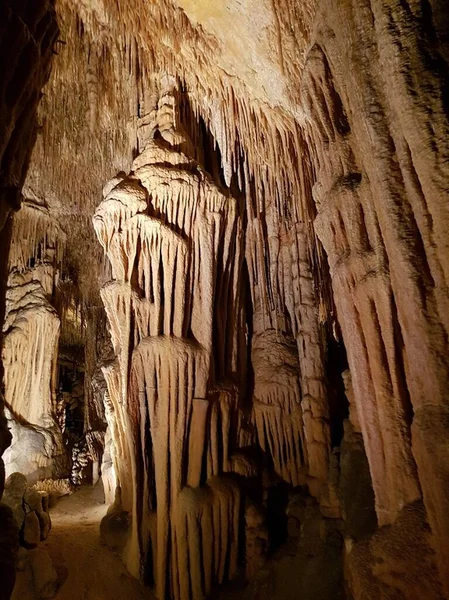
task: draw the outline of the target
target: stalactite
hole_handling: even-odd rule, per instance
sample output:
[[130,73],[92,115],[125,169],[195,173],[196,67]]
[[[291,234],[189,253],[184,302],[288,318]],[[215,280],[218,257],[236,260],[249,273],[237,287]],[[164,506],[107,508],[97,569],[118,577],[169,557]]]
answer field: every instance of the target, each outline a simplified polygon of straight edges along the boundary
[[[53,266],[61,264],[63,255],[64,243],[64,235],[58,223],[50,216],[48,207],[33,203],[27,200],[16,216],[14,222],[14,229],[9,256],[10,269],[15,269],[22,272],[29,268],[31,259],[34,263],[45,262]],[[51,294],[53,289],[43,282],[46,293]]]
[[296,349],[291,339],[283,339],[274,331],[267,331],[254,338],[252,349],[252,360],[255,376],[254,403],[254,420],[257,432],[258,442],[262,450],[272,458],[275,472],[284,480],[296,487],[305,483],[307,457],[303,455],[307,446],[304,439],[304,428],[297,366]]

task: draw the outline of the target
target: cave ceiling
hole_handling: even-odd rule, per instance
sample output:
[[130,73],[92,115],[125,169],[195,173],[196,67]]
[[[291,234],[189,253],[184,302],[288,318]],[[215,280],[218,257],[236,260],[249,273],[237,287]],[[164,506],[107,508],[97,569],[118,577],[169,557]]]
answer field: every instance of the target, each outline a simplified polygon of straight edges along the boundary
[[219,150],[226,186],[239,170],[239,189],[252,178],[258,182],[259,205],[263,202],[263,190],[268,190],[277,203],[283,202],[284,188],[291,197],[299,187],[294,146],[298,147],[298,123],[301,119],[298,79],[308,45],[314,8],[310,2],[297,7],[264,1],[194,2],[189,0],[150,2],[138,0],[124,4],[105,0],[83,0],[77,3],[59,0],[56,5],[60,29],[50,80],[44,89],[38,113],[38,136],[24,190],[24,197],[34,203],[47,205],[65,232],[68,246],[82,280],[93,280],[90,273],[83,276],[83,253],[101,257],[98,245],[94,240],[91,219],[105,183],[119,171],[129,172],[133,158],[145,147],[145,128],[154,105],[161,74],[175,75],[189,102],[196,121],[202,120]]
[[128,171],[134,158],[145,143],[142,133],[154,104],[154,81],[159,79],[161,73],[176,74],[187,95],[197,119],[202,118],[220,150],[227,184],[240,161],[250,175],[258,175],[267,188],[274,188],[282,173],[291,171],[292,158],[288,150],[288,138],[294,139],[297,134],[297,121],[301,116],[297,87],[292,84],[301,68],[308,43],[310,25],[314,10],[311,2],[296,7],[264,1],[194,2],[189,0],[150,2],[138,0],[124,4],[105,0],[83,0],[77,3],[59,0],[56,5],[60,29],[50,80],[44,89],[38,115],[38,136],[23,194],[34,203],[46,204],[65,229],[71,231],[68,240],[98,253],[90,222],[104,183],[120,171]]

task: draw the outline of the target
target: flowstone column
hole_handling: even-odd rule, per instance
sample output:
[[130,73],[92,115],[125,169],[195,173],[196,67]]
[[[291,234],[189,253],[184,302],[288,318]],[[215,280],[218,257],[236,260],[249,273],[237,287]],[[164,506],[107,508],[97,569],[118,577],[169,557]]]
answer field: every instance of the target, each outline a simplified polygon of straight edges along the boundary
[[241,492],[232,479],[220,475],[230,469],[229,430],[222,429],[223,440],[218,441],[222,454],[217,449],[217,413],[233,422],[228,412],[238,412],[238,391],[231,386],[221,393],[216,381],[213,346],[227,348],[226,356],[235,358],[239,353],[236,317],[220,322],[222,306],[238,315],[240,298],[239,282],[242,259],[242,224],[237,201],[218,188],[201,167],[179,149],[190,147],[177,122],[177,89],[167,80],[148,126],[151,135],[145,149],[135,160],[130,175],[117,177],[105,189],[104,199],[94,217],[95,231],[111,263],[113,278],[101,291],[109,322],[115,355],[114,361],[104,368],[112,410],[112,436],[115,446],[115,468],[123,509],[132,515],[131,531],[124,553],[127,564],[133,574],[153,577],[158,598],[204,598],[216,584],[236,573]]
[[386,252],[383,243],[371,189],[359,167],[353,150],[354,138],[334,82],[326,56],[320,46],[314,46],[310,51],[304,72],[303,91],[305,105],[310,114],[309,135],[309,147],[314,148],[316,181],[312,190],[318,213],[315,223],[315,228],[328,256],[336,305],[348,353],[348,358],[354,383],[355,397],[376,499],[376,510],[380,524],[392,523],[403,506],[417,500],[420,496],[415,465],[411,451],[407,393],[402,362],[400,333]]
[[61,470],[65,464],[62,434],[56,418],[56,371],[60,325],[60,319],[52,303],[61,261],[61,233],[44,204],[39,204],[27,201],[14,220],[10,256],[5,321],[3,325],[4,338],[2,352],[4,371],[6,414],[13,437],[11,446],[5,453],[6,476],[18,470],[27,476],[30,482],[63,474]]
[[310,493],[319,499],[325,490],[328,478],[330,441],[327,389],[324,354],[322,346],[318,306],[304,225],[287,216],[281,216],[279,209],[268,196],[263,211],[256,211],[251,202],[251,190],[247,189],[248,217],[246,255],[253,309],[251,356],[254,378],[253,419],[258,443],[265,456],[272,462],[274,470],[284,481],[296,487],[307,483]]

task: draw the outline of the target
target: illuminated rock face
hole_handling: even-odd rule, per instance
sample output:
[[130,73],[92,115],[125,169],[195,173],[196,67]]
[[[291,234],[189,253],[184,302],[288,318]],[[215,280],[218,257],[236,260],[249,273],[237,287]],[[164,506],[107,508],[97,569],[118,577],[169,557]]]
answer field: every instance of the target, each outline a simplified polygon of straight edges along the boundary
[[[344,11],[324,8],[321,17],[331,28],[319,35],[307,58],[301,88],[308,121],[304,131],[305,142],[313,162],[312,193],[317,213],[315,229],[328,257],[333,293],[348,357],[353,387],[353,395],[369,463],[379,524],[403,523],[400,511],[422,498],[432,530],[443,583],[448,594],[448,572],[444,557],[448,551],[447,435],[448,413],[446,381],[449,365],[447,360],[448,302],[447,272],[448,262],[446,229],[448,221],[447,203],[448,161],[448,120],[442,71],[429,69],[426,60],[427,44],[439,34],[431,30],[419,10],[410,16],[399,3],[371,2],[371,15],[356,10],[349,19]],[[347,50],[346,37],[356,30],[362,33],[365,50],[359,54]],[[435,45],[432,55],[437,64],[444,64]],[[432,130],[438,122],[438,132]]]
[[[309,7],[303,45],[296,49],[285,39],[299,17],[293,10],[275,11],[285,73],[295,81],[295,119],[291,120],[286,105],[260,113],[260,87],[244,75],[245,64],[235,67],[235,88],[223,75],[217,92],[212,79],[213,59],[204,58],[204,69],[197,75],[185,65],[178,70],[161,48],[160,68],[178,73],[189,93],[194,112],[215,139],[221,153],[223,181],[230,190],[235,179],[246,199],[239,214],[244,230],[244,268],[251,297],[250,368],[255,384],[244,415],[251,434],[239,444],[256,447],[269,457],[274,472],[291,485],[306,485],[328,515],[348,514],[338,497],[338,465],[332,451],[331,434],[335,424],[330,404],[329,330],[344,343],[349,366],[346,378],[351,423],[345,425],[347,443],[359,447],[361,433],[368,462],[379,526],[392,525],[407,545],[413,522],[423,548],[435,547],[442,585],[448,586],[444,557],[447,553],[447,380],[447,250],[444,232],[447,225],[447,116],[444,106],[444,48],[418,8],[408,16],[402,7],[373,0],[365,10],[345,2],[336,7],[324,2]],[[189,397],[179,401],[184,407],[177,452],[170,452],[170,476],[177,480],[176,495],[182,495],[189,478],[179,480],[179,472],[190,473],[196,486],[205,479],[189,467],[180,467],[187,446],[195,456],[198,446],[189,442],[188,415],[203,414],[192,399],[205,400],[232,354],[219,343],[211,344],[214,323],[229,324],[228,317],[239,314],[239,297],[232,297],[224,314],[213,310],[217,274],[212,284],[207,274],[223,265],[214,243],[206,239],[211,220],[201,226],[201,237],[189,223],[191,216],[204,224],[204,214],[194,208],[204,190],[179,166],[198,164],[186,157],[202,155],[196,139],[183,140],[160,105],[160,122],[144,126],[158,131],[163,141],[151,141],[135,160],[130,177],[114,182],[95,218],[97,233],[110,259],[115,279],[102,290],[117,355],[117,364],[108,366],[109,395],[123,395],[123,403],[114,407],[116,422],[143,422],[135,409],[116,419],[125,404],[164,389],[168,423],[172,398],[161,382],[174,379],[181,358],[197,375]],[[200,3],[181,2],[188,16],[226,42],[227,34],[217,34],[218,15]],[[348,544],[350,580],[359,597],[367,583],[360,583],[359,546]],[[159,464],[169,464],[150,452],[154,466],[143,465],[144,479],[155,470],[147,488],[157,489]],[[163,434],[157,452],[169,453],[171,428]],[[201,272],[199,300],[188,294]],[[133,493],[118,474],[125,504]],[[418,524],[420,517],[428,520],[432,530],[431,539]],[[166,353],[170,358],[160,372],[152,366]],[[195,239],[200,239],[202,266],[195,258]],[[406,519],[408,509],[420,505],[415,521]],[[159,524],[158,548],[169,533]],[[134,461],[135,450],[125,447],[128,461]],[[239,222],[226,212],[227,227]],[[186,197],[194,202],[185,218]],[[245,92],[257,96],[253,104],[246,100]],[[199,420],[199,447],[204,425]],[[239,88],[244,78],[249,90]],[[133,321],[137,334],[126,324]],[[123,431],[113,439],[127,438]]]
[[[86,287],[100,288],[113,349],[103,357],[88,351],[90,373],[102,365],[106,386],[98,382],[108,427],[102,473],[108,500],[131,517],[124,558],[133,574],[154,582],[158,598],[200,598],[233,573],[244,555],[247,576],[256,576],[270,542],[265,521],[266,497],[275,481],[312,495],[324,516],[343,520],[345,576],[354,598],[449,598],[448,396],[449,272],[448,226],[449,152],[447,97],[449,51],[446,9],[442,2],[272,0],[176,0],[113,2],[106,0],[58,0],[57,11],[62,33],[54,61],[55,68],[39,108],[40,134],[25,187],[48,201],[51,217],[66,228],[72,253],[87,241],[79,268],[81,302],[99,315],[102,310]],[[32,448],[49,433],[51,363],[59,323],[46,298],[52,274],[42,268],[29,279],[20,273],[10,278],[4,357],[6,392],[13,410],[37,425]],[[34,87],[18,79],[0,102],[18,101],[0,112],[7,148],[1,147],[0,229],[23,182],[29,151],[29,120],[18,118],[31,90],[30,115],[46,73],[36,74]],[[44,68],[48,63],[47,37],[54,33],[51,19],[39,28]],[[31,255],[20,243],[11,249],[16,261]],[[98,337],[100,318],[86,321],[92,338]],[[37,2],[36,20],[43,18],[48,4]],[[10,441],[2,425],[0,452]],[[94,213],[97,244],[89,224]],[[102,204],[98,206],[100,190],[107,181]],[[254,500],[251,486],[263,490]],[[42,353],[41,337],[51,351]],[[0,245],[9,246],[1,230]]]
[[58,226],[51,220],[47,208],[27,202],[17,216],[13,226],[9,265],[8,287],[6,297],[6,313],[3,329],[3,340],[2,357],[4,370],[5,400],[8,421],[12,437],[12,444],[4,456],[6,477],[17,471],[27,476],[30,483],[57,475],[57,457],[64,455],[62,432],[57,421],[56,384],[58,347],[60,327],[59,316],[51,303],[58,277],[58,266],[61,261],[58,250]]
[[[238,387],[228,383],[229,391],[219,389],[239,368],[239,356],[243,349],[239,328],[243,320],[240,284],[243,253],[243,233],[238,201],[218,188],[201,166],[173,147],[183,141],[174,128],[175,90],[163,90],[154,118],[154,132],[143,153],[135,159],[131,175],[115,179],[105,188],[105,196],[94,217],[95,230],[111,263],[113,278],[101,291],[110,326],[116,359],[104,369],[111,409],[110,425],[115,449],[114,464],[123,509],[132,513],[132,531],[124,554],[129,568],[138,577],[150,554],[157,597],[201,598],[210,593],[213,585],[236,573],[240,522],[240,489],[234,480],[221,476],[229,470],[236,439],[233,423],[240,417]],[[220,358],[214,363],[214,346]]]
[[9,406],[17,416],[32,424],[44,426],[49,426],[51,419],[51,385],[52,363],[54,359],[59,330],[59,318],[47,300],[39,282],[18,283],[19,277],[13,277],[7,298],[7,314],[5,325],[6,333],[3,352],[3,361],[5,368],[5,396]]

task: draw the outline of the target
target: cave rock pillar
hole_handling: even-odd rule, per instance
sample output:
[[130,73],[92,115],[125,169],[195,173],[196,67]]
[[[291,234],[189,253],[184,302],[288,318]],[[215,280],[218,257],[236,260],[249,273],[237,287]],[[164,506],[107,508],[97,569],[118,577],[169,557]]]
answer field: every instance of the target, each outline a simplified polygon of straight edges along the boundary
[[[151,572],[158,598],[201,599],[217,584],[236,573],[241,492],[233,480],[220,475],[229,468],[225,439],[221,445],[226,450],[222,462],[208,437],[217,411],[235,410],[238,393],[228,386],[228,393],[212,393],[220,368],[214,362],[214,355],[226,346],[231,357],[237,355],[233,346],[239,338],[221,322],[220,305],[225,302],[227,312],[238,311],[239,277],[242,259],[241,219],[237,201],[218,187],[195,161],[180,149],[189,147],[188,139],[180,132],[177,122],[177,89],[165,78],[158,103],[150,117],[150,138],[144,150],[135,160],[130,175],[118,177],[105,187],[104,199],[94,217],[94,226],[111,264],[112,280],[104,286],[102,293],[116,358],[104,368],[112,411],[112,433],[115,449],[115,466],[122,506],[132,517],[130,538],[124,553],[129,569],[136,575]],[[228,319],[235,327],[239,319]]]

